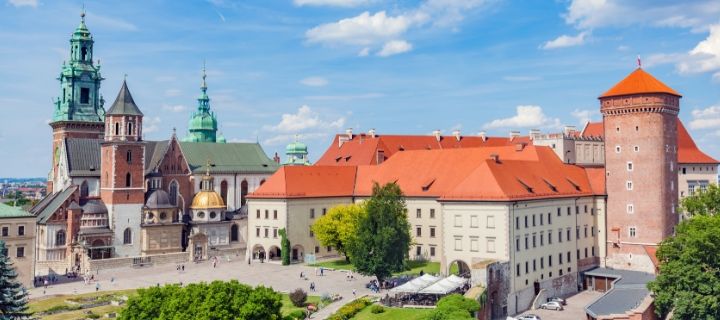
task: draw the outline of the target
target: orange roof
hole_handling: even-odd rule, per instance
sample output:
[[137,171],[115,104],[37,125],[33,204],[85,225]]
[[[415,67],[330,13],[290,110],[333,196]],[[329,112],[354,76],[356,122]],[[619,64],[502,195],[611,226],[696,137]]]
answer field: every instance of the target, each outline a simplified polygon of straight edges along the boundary
[[318,165],[374,165],[378,163],[379,152],[381,151],[384,158],[380,163],[400,151],[423,150],[503,146],[514,145],[518,143],[531,144],[528,136],[517,137],[513,139],[500,137],[488,137],[484,139],[479,136],[461,136],[459,140],[453,136],[441,136],[439,141],[434,135],[377,135],[373,137],[365,134],[353,135],[353,139],[340,144],[341,137],[346,137],[346,134],[338,134],[326,151],[315,164]]
[[604,131],[603,122],[587,122],[585,127],[582,131],[580,135],[580,136],[585,137],[603,137],[604,135]]
[[592,189],[595,195],[606,195],[606,187],[605,183],[606,173],[604,167],[589,167],[584,169],[586,173]]
[[680,94],[640,68],[638,68],[625,78],[619,82],[609,90],[598,98],[646,93],[668,93],[680,97]]
[[[679,118],[677,118],[677,125],[678,164],[720,164],[717,160],[707,155],[699,149]],[[603,137],[603,126],[602,122],[589,122],[586,126],[582,133],[582,137]]]
[[720,164],[718,161],[704,153],[699,149],[686,129],[680,120],[678,118],[677,125],[677,130],[678,134],[677,138],[678,150],[678,163],[683,164]]
[[357,168],[353,166],[283,166],[277,171],[263,184],[254,192],[248,196],[251,198],[299,198],[352,196]]
[[250,198],[289,198],[351,196],[366,197],[372,195],[372,187],[375,182],[382,184],[396,181],[407,197],[430,197],[450,201],[504,201],[594,195],[594,190],[583,168],[563,163],[549,147],[526,146],[521,151],[512,146],[495,147],[441,149],[435,150],[414,150],[401,152],[379,165],[351,166],[337,166],[283,167],[253,194]]

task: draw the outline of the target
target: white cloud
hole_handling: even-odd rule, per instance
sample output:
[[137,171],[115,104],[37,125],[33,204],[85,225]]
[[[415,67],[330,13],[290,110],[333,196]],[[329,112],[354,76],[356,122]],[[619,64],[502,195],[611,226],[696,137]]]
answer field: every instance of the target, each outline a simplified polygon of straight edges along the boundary
[[[267,139],[263,140],[263,144],[272,146],[275,145],[281,145],[289,143],[296,139],[296,134],[280,134]],[[323,139],[331,135],[333,133],[325,132],[315,132],[311,133],[297,134],[297,139],[303,141]]]
[[293,3],[297,6],[330,6],[349,7],[353,7],[366,4],[370,2],[369,0],[294,0]]
[[160,117],[145,117],[143,120],[143,124],[142,129],[143,133],[151,133],[159,131],[159,125],[161,121]]
[[167,89],[166,91],[165,89],[164,95],[167,97],[174,97],[179,96],[182,92],[181,90],[177,89]]
[[163,105],[162,108],[163,110],[177,113],[186,111],[187,109],[187,107],[183,105]]
[[707,129],[720,128],[720,105],[715,106],[711,106],[707,108],[703,109],[696,109],[691,112],[693,120],[690,123],[689,127],[692,129]]
[[551,127],[555,128],[560,127],[560,120],[556,118],[551,118],[545,115],[540,106],[532,105],[521,105],[516,107],[516,115],[508,118],[501,119],[497,119],[482,126],[486,129],[509,128],[522,128],[533,127],[537,128],[544,127]]
[[594,117],[600,115],[599,111],[595,109],[587,109],[583,110],[579,109],[575,109],[575,110],[571,112],[571,115],[578,120],[578,121],[581,125],[585,125],[588,122],[592,121]]
[[342,128],[345,123],[345,118],[341,117],[333,120],[327,120],[321,119],[319,114],[306,105],[302,105],[295,114],[283,114],[279,123],[273,126],[264,126],[263,129],[267,131],[290,133],[295,133],[308,130],[320,129],[325,130],[334,130]]
[[320,77],[314,76],[316,77],[308,77],[301,80],[300,83],[306,86],[317,87],[327,86],[328,82],[326,78]]
[[373,15],[366,11],[355,17],[343,19],[337,22],[324,24],[318,26],[311,29],[306,32],[306,36],[309,42],[313,43],[358,45],[365,46],[370,45],[399,36],[407,31],[407,30],[414,21],[412,17],[402,15],[394,16],[388,16],[385,11],[378,12]]
[[542,80],[542,77],[536,76],[504,76],[502,80],[516,82],[535,81]]
[[366,47],[359,51],[358,56],[360,57],[364,57],[369,55],[370,49],[369,47]]
[[38,1],[36,0],[8,0],[8,4],[12,5],[16,7],[20,7],[27,6],[36,8],[38,5]]
[[584,31],[575,36],[562,35],[553,40],[548,41],[542,45],[542,49],[554,49],[567,47],[578,46],[584,44],[588,32]]
[[715,71],[720,70],[720,23],[710,26],[708,37],[699,43],[688,53],[688,57],[677,65],[679,71],[685,73],[693,73]]
[[386,43],[383,47],[377,54],[378,56],[385,57],[402,53],[412,50],[413,46],[406,41],[402,40],[394,40]]

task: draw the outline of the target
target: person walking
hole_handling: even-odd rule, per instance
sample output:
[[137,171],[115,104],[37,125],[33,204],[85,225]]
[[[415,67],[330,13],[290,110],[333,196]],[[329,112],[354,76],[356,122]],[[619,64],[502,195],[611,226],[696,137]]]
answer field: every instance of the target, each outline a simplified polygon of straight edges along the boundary
[[100,286],[99,281],[97,284],[96,282],[95,290],[96,288],[96,292],[98,292],[100,288]]
[[354,299],[356,296],[356,289],[353,289],[352,292]]

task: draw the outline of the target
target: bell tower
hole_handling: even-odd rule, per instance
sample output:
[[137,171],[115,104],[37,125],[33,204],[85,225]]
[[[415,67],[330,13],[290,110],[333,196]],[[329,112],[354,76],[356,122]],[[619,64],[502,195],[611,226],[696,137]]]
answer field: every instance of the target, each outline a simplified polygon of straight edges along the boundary
[[70,40],[70,60],[63,63],[61,72],[58,79],[61,85],[61,95],[54,102],[54,111],[51,126],[53,130],[53,162],[48,185],[49,192],[58,192],[61,187],[53,188],[54,182],[58,181],[59,167],[59,158],[64,139],[69,138],[101,139],[103,135],[105,111],[103,107],[104,100],[99,91],[103,79],[100,73],[100,65],[95,65],[93,61],[93,52],[94,40],[85,23],[85,14],[83,11],[80,24],[73,33]]
[[639,67],[599,98],[604,122],[606,183],[607,197],[606,248],[604,264],[609,267],[654,273],[657,269],[653,261],[657,245],[664,239],[672,235],[679,216],[675,210],[678,204],[677,143],[677,119],[681,95]]
[[143,114],[136,105],[127,86],[125,80],[115,101],[105,116],[105,129],[104,140],[101,144],[101,198],[108,210],[110,227],[114,232],[115,254],[120,257],[140,255],[140,234],[141,214],[144,203],[144,193],[145,145],[142,139],[142,126]]
[[181,140],[185,142],[223,142],[226,140],[221,136],[217,136],[217,121],[215,113],[210,110],[210,99],[207,93],[206,72],[205,67],[203,67],[203,71],[201,89],[201,93],[197,100],[198,104],[197,111],[192,113],[188,126],[188,135]]

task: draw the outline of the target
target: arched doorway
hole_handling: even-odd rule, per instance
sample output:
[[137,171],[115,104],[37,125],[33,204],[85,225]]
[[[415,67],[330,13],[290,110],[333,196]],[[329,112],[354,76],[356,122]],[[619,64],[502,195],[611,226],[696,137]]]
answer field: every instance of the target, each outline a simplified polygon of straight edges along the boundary
[[255,260],[264,260],[265,258],[266,253],[264,248],[262,245],[258,244],[254,246],[252,250],[252,259]]
[[468,265],[468,264],[461,260],[455,260],[449,264],[448,271],[448,275],[453,274],[462,277],[466,278],[470,278],[470,269]]
[[235,242],[239,241],[239,229],[237,224],[233,224],[231,227],[230,232],[230,240],[231,242]]
[[296,245],[292,247],[291,254],[291,261],[296,262],[303,262],[304,260],[304,248],[300,245]]
[[268,253],[268,259],[271,260],[277,260],[281,259],[281,251],[279,247],[275,246],[271,246]]
[[192,236],[190,240],[191,252],[194,261],[197,261],[207,259],[207,247],[208,239],[207,235],[203,234],[204,233],[200,233]]
[[220,189],[221,189],[220,193],[221,197],[222,198],[224,203],[229,207],[229,205],[227,199],[228,189],[228,185],[227,181],[223,180],[220,185]]

